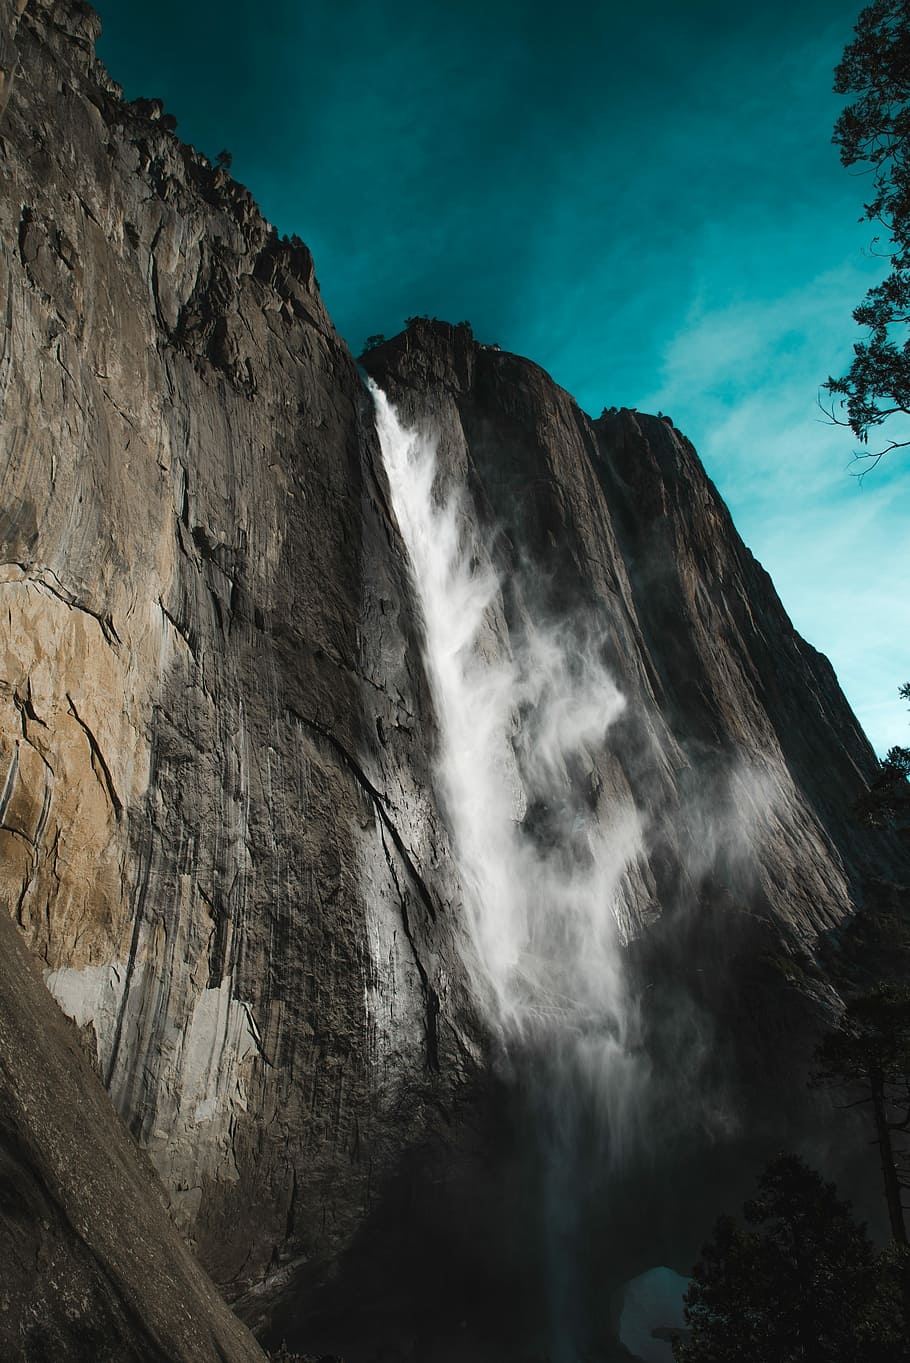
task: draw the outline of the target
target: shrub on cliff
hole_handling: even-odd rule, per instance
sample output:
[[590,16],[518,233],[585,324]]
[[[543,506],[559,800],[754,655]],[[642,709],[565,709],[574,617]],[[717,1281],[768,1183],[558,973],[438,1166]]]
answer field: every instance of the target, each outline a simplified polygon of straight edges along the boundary
[[[905,837],[910,836],[910,747],[894,745],[889,750],[881,766],[879,775],[853,808],[860,821],[870,827],[887,828]],[[910,682],[899,686],[899,695],[906,700],[910,700]]]

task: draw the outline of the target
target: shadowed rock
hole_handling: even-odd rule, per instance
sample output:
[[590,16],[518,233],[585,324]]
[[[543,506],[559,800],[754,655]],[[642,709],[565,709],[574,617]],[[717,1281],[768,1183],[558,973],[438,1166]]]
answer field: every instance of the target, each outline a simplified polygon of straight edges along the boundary
[[7,915],[0,915],[0,1287],[0,1354],[11,1363],[50,1359],[60,1363],[264,1363],[264,1356],[243,1325],[232,1315],[184,1245],[166,1211],[161,1188],[147,1160],[111,1112],[110,1103],[73,1024],[57,1010]]
[[[349,1359],[506,1359],[538,1345],[547,1317],[539,1205],[540,1153],[528,1139],[528,1093],[481,1018],[463,962],[462,892],[432,785],[437,734],[403,544],[391,510],[367,392],[324,308],[307,247],[278,239],[242,186],[178,139],[158,100],[126,102],[92,52],[98,19],[76,0],[31,0],[19,23],[0,163],[0,550],[0,893],[60,1004],[86,1034],[114,1104],[160,1174],[176,1224],[220,1286],[265,1337]],[[899,881],[907,865],[884,833],[852,827],[845,812],[877,772],[874,758],[824,659],[798,637],[686,440],[665,421],[622,410],[594,423],[533,363],[475,342],[468,328],[419,321],[363,359],[407,415],[438,433],[444,474],[464,479],[500,580],[497,647],[507,649],[531,611],[594,643],[628,701],[615,742],[580,758],[572,792],[603,819],[634,809],[647,828],[646,849],[627,884],[628,958],[659,1083],[643,1157],[619,1189],[599,1173],[586,1189],[579,1237],[600,1344],[611,1337],[610,1290],[656,1262],[688,1268],[714,1212],[740,1201],[753,1157],[819,1125],[800,1089],[813,1028],[837,1003],[815,948],[865,898],[874,875]],[[27,1184],[21,1234],[27,1246],[54,1196],[38,1176]],[[529,800],[526,823],[542,844],[556,836],[552,811]],[[99,1271],[70,1254],[61,1281],[96,1282]],[[9,3],[0,66],[12,71]],[[125,1329],[112,1304],[103,1335]]]

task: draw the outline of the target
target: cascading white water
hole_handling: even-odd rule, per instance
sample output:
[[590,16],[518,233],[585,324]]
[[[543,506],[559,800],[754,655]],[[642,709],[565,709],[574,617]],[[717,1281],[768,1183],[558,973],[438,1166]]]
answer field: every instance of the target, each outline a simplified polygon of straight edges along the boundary
[[501,621],[499,584],[488,553],[471,518],[463,489],[438,487],[435,441],[402,425],[384,394],[372,384],[378,431],[396,514],[406,546],[425,631],[426,664],[440,726],[437,780],[466,897],[469,937],[466,961],[475,989],[508,1047],[534,1046],[587,1085],[610,1129],[610,1150],[616,1156],[622,1143],[622,1113],[635,1078],[634,1017],[620,967],[619,917],[624,879],[642,844],[640,823],[630,804],[607,817],[580,801],[571,776],[603,747],[624,701],[593,649],[579,646],[579,631],[525,620],[520,643],[509,642]]
[[600,809],[590,782],[624,702],[580,621],[544,624],[525,606],[519,639],[505,627],[499,582],[463,487],[440,487],[434,440],[402,426],[384,394],[371,382],[381,450],[424,624],[426,666],[439,723],[436,779],[464,892],[468,932],[463,952],[473,987],[507,1052],[530,1085],[534,1130],[529,1134],[541,1161],[540,1210],[552,1363],[578,1363],[587,1330],[580,1273],[583,1208],[603,1170],[619,1166],[634,1140],[646,1067],[637,1048],[637,1016],[621,967],[623,892],[643,842],[640,821],[629,800],[615,809]]

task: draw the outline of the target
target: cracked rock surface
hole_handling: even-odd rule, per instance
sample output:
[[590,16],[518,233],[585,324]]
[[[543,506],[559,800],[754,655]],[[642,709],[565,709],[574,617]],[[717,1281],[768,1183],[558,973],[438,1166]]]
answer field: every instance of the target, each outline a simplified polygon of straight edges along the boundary
[[[795,632],[769,578],[743,543],[690,443],[667,419],[616,409],[593,421],[536,364],[475,341],[469,327],[416,318],[401,335],[370,348],[360,360],[409,424],[436,440],[443,477],[465,485],[501,587],[493,607],[502,657],[520,649],[528,621],[557,628],[570,657],[597,653],[627,701],[601,750],[586,751],[569,778],[578,808],[596,809],[604,827],[627,813],[641,820],[643,853],[630,867],[621,892],[629,974],[637,985],[651,1077],[641,1164],[630,1154],[618,1187],[603,1178],[596,1153],[578,1180],[583,1192],[573,1234],[601,1275],[585,1307],[591,1320],[604,1313],[602,1281],[621,1282],[658,1263],[689,1272],[710,1221],[705,1207],[734,1208],[749,1192],[743,1170],[756,1169],[778,1148],[831,1146],[831,1117],[806,1094],[805,1081],[819,1027],[829,1026],[840,1004],[819,952],[849,916],[867,906],[905,906],[910,877],[907,849],[890,834],[861,827],[850,810],[880,769],[827,660]],[[827,1153],[831,1171],[850,1180],[850,1140],[841,1130],[842,1150]],[[534,812],[546,835],[547,811]]]
[[0,888],[56,999],[91,1037],[113,1103],[153,1159],[179,1226],[217,1281],[259,1321],[290,1283],[320,1281],[369,1212],[405,1151],[435,1144],[478,1075],[482,1040],[465,992],[452,917],[457,898],[428,781],[433,728],[398,532],[390,518],[368,399],[351,357],[325,314],[306,247],[279,241],[244,189],[176,139],[154,101],[127,105],[92,53],[99,22],[87,5],[31,0],[15,34],[20,62],[0,131],[0,401]]
[[11,921],[0,914],[0,1196],[0,1349],[10,1363],[53,1359],[55,1363],[265,1363],[265,1355],[225,1304],[176,1233],[146,1159],[110,1110],[110,1103],[74,1026],[56,1008]]
[[718,887],[738,860],[739,889],[748,885],[749,909],[784,926],[808,945],[843,918],[855,901],[865,870],[893,862],[894,848],[857,830],[848,811],[879,767],[826,659],[795,632],[766,573],[742,542],[689,442],[665,419],[621,409],[593,421],[537,365],[474,341],[469,328],[415,318],[405,333],[366,352],[361,361],[412,424],[436,437],[441,462],[468,484],[477,521],[486,524],[501,587],[500,609],[508,638],[519,637],[527,618],[558,622],[581,646],[594,636],[627,702],[611,761],[588,774],[606,810],[630,802],[648,817],[649,872],[632,890],[629,908],[639,936],[657,918],[699,898],[699,878]]
[[[538,1323],[543,1297],[528,1265],[539,1230],[527,1198],[529,1149],[520,1081],[499,1066],[461,965],[462,899],[432,783],[436,731],[403,545],[391,508],[366,389],[324,309],[307,247],[277,238],[244,188],[181,141],[157,100],[127,103],[93,54],[99,20],[80,0],[0,0],[0,753],[0,895],[54,997],[81,1031],[115,1107],[157,1171],[175,1224],[216,1282],[265,1339],[360,1360],[506,1360],[523,1347],[514,1322]],[[530,610],[585,625],[627,698],[620,737],[577,774],[597,811],[634,810],[647,827],[646,850],[627,886],[628,949],[658,1053],[677,999],[722,1034],[744,1129],[759,1113],[832,991],[811,960],[816,944],[862,902],[871,875],[907,873],[885,837],[856,831],[845,812],[875,773],[875,760],[824,659],[798,637],[684,438],[665,421],[623,411],[593,422],[534,364],[477,344],[467,328],[418,321],[363,361],[408,417],[437,433],[444,468],[464,474],[504,584],[496,611],[504,650]],[[596,1259],[614,1285],[657,1262],[689,1267],[703,1210],[670,1190],[710,1183],[674,1153],[608,1208]],[[91,1291],[93,1266],[71,1258],[61,1277]],[[752,972],[771,944],[790,975]]]

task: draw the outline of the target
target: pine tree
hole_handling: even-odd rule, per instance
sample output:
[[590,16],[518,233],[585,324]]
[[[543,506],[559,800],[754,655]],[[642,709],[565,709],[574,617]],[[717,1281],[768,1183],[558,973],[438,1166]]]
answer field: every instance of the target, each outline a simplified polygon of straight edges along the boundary
[[[833,138],[845,167],[863,166],[871,172],[872,197],[864,206],[864,218],[883,227],[888,236],[881,253],[890,258],[891,271],[887,278],[868,292],[862,304],[854,312],[854,319],[869,330],[869,340],[854,345],[854,359],[846,376],[829,379],[824,386],[832,396],[831,417],[848,426],[865,446],[873,432],[892,416],[910,416],[910,340],[904,339],[910,316],[910,0],[876,0],[859,15],[853,39],[835,72],[835,92],[857,96],[836,121]],[[910,445],[910,435],[901,429],[893,439],[865,456],[874,464],[889,450]]]
[[869,1106],[878,1151],[892,1237],[896,1243],[907,1246],[908,1240],[902,1196],[910,1181],[910,989],[888,983],[849,1002],[840,1026],[826,1036],[816,1052],[815,1084],[839,1087],[858,1094],[854,1103]]
[[743,1207],[748,1228],[742,1228],[730,1217],[721,1218],[695,1269],[686,1298],[685,1318],[690,1334],[673,1342],[677,1363],[904,1363],[899,1315],[884,1299],[872,1243],[833,1187],[794,1155],[779,1155],[760,1176],[758,1195]]

